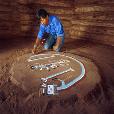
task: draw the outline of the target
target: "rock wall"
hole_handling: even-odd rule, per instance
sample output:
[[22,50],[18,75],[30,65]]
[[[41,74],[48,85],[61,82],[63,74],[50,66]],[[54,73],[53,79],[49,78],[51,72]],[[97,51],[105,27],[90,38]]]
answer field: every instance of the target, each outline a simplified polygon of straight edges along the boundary
[[106,44],[113,45],[114,47],[114,14],[113,16],[114,10],[114,1],[112,0],[91,0],[93,1],[87,0],[37,0],[4,0],[6,1],[2,0],[0,2],[1,7],[0,8],[0,38],[11,37],[30,37],[32,38],[37,36],[38,28],[39,28],[39,24],[36,18],[36,10],[41,8],[45,8],[49,13],[59,16],[63,24],[66,36],[67,39],[71,38],[78,39],[85,39],[89,40]]
[[18,1],[12,0],[1,0],[0,3],[0,5],[3,7],[0,7],[0,22],[1,20],[0,27],[0,36],[3,37],[10,37],[31,36],[32,33],[35,25],[33,24],[35,23],[34,18],[35,16],[34,15],[33,8],[28,5],[28,6],[22,2],[21,4],[21,0],[16,0]]
[[73,28],[70,33],[71,33],[74,38],[75,38],[75,36],[79,38],[87,38],[87,39],[102,43],[109,44],[114,46],[114,0],[91,0],[93,1],[87,0],[75,0],[75,14],[74,19],[70,22],[72,22],[72,28]]

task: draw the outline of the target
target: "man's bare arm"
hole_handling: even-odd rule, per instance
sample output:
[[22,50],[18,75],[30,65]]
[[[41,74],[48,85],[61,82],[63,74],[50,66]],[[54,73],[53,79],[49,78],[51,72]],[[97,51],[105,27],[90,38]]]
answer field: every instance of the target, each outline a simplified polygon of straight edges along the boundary
[[59,48],[62,43],[62,41],[61,37],[57,37],[56,43],[53,47],[53,50],[55,50]]
[[42,41],[38,38],[37,37],[33,48],[32,51],[33,55],[35,53],[36,49],[38,46],[39,44],[40,46],[40,41]]

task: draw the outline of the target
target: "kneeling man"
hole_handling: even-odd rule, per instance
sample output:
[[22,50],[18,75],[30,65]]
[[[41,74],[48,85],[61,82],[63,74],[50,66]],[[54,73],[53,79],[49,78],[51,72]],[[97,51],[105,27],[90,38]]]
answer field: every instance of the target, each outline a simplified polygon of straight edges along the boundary
[[63,27],[61,22],[57,16],[49,15],[49,14],[46,10],[42,9],[41,9],[37,12],[37,16],[40,21],[40,26],[39,31],[37,36],[36,41],[34,45],[34,47],[32,51],[33,55],[36,51],[36,49],[38,45],[40,45],[41,40],[43,39],[44,35],[45,34],[49,34],[47,35],[48,37],[48,39],[47,37],[44,45],[44,49],[47,50],[51,48],[53,48],[54,51],[58,52],[60,51],[62,46],[63,46],[64,42],[64,32]]

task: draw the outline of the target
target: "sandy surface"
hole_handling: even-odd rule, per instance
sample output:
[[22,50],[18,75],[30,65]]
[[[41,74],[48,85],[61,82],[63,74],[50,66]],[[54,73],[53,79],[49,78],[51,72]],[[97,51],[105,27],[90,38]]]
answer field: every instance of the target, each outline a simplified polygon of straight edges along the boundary
[[[42,84],[40,79],[43,78],[45,78],[69,69],[70,68],[75,71],[70,71],[57,76],[58,79],[64,80],[65,84],[67,84],[73,80],[78,77],[82,74],[82,68],[78,62],[81,62],[84,66],[85,73],[84,74],[83,78],[73,85],[71,86],[75,86],[70,88],[78,88],[81,94],[84,96],[96,86],[96,84],[100,83],[100,76],[98,72],[98,70],[95,64],[90,60],[86,58],[76,55],[68,53],[56,53],[52,51],[48,52],[50,51],[40,54],[34,56],[30,53],[25,54],[22,56],[17,57],[12,64],[10,71],[11,75],[11,81],[15,84],[31,94],[32,93],[37,91],[38,93],[39,86]],[[31,69],[31,66],[38,65],[43,65],[52,63],[63,62],[64,59],[65,63],[63,64],[59,64],[57,65],[59,66],[54,69],[50,67],[48,71],[45,67],[41,71],[41,68],[35,69]],[[56,81],[51,80],[55,78],[50,78],[48,84],[53,84],[51,83],[57,84],[58,88],[61,84],[61,83],[55,80]],[[66,90],[66,93],[65,91],[59,92],[60,95],[64,94],[68,95],[73,93],[71,92],[72,93],[67,92],[70,90]],[[73,59],[69,59],[72,57]],[[76,60],[73,60],[74,58]],[[42,55],[43,54],[45,55]],[[44,59],[45,58],[47,59]]]
[[[2,112],[2,114],[23,114],[21,113],[28,114],[61,114],[94,114],[112,114],[114,113],[113,109],[114,105],[114,47],[98,44],[93,43],[81,40],[72,40],[68,42],[66,42],[64,48],[63,47],[63,52],[67,53],[71,53],[77,56],[83,57],[91,61],[96,67],[93,67],[95,66],[89,68],[90,65],[88,63],[88,67],[86,75],[89,74],[91,78],[84,78],[84,80],[75,85],[69,89],[64,91],[63,90],[61,95],[55,96],[41,96],[40,98],[37,91],[32,93],[33,92],[30,93],[22,89],[21,84],[20,86],[13,83],[11,80],[12,73],[10,71],[12,67],[13,64],[17,58],[31,52],[32,44],[33,46],[33,41],[31,40],[17,39],[19,40],[0,40],[0,112]],[[97,81],[99,76],[100,80],[93,84],[93,82]],[[96,72],[99,75],[96,79]],[[97,69],[97,72],[94,70]],[[88,70],[91,69],[90,71]],[[68,94],[65,93],[70,93]]]

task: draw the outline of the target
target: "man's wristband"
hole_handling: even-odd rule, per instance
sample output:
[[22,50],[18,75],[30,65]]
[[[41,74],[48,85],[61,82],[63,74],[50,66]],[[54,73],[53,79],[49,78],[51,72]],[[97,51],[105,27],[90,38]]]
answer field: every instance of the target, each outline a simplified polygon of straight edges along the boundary
[[37,47],[36,43],[34,46],[34,49],[38,48]]

